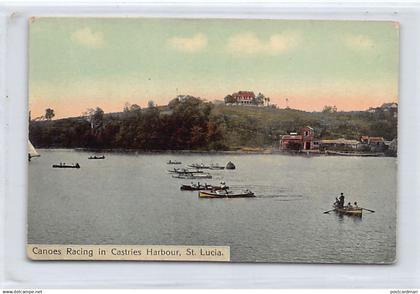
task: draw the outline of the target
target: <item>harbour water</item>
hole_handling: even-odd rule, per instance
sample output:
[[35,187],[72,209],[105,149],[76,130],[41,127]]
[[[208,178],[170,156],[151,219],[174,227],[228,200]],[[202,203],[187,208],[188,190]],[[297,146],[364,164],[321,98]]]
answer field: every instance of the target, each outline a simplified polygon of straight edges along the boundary
[[[319,156],[310,157],[273,154],[135,154],[105,153],[106,160],[89,160],[90,153],[71,150],[41,150],[41,157],[29,162],[28,244],[37,244],[204,245],[222,245],[231,247],[231,260],[237,262],[272,262],[389,263],[395,260],[396,246],[397,158],[370,158]],[[190,184],[191,180],[174,179],[166,170],[194,163],[225,165],[229,161],[235,162],[236,170],[220,170],[210,171],[214,179],[196,180],[202,183],[217,184],[223,181],[234,190],[249,189],[256,194],[256,198],[240,199],[199,199],[196,192],[179,191],[182,184]],[[339,193],[343,191],[347,201],[357,201],[360,206],[375,210],[375,214],[365,211],[362,218],[322,213],[330,209]],[[80,163],[81,169],[52,169],[52,163]],[[166,165],[170,159],[182,161],[183,165]]]

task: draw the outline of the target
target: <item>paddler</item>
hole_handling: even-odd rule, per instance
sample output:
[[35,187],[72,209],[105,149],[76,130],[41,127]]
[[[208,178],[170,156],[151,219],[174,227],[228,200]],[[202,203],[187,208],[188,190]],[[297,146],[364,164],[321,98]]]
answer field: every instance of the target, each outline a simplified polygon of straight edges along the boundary
[[344,207],[345,199],[344,195],[342,192],[339,198],[339,208],[343,208]]

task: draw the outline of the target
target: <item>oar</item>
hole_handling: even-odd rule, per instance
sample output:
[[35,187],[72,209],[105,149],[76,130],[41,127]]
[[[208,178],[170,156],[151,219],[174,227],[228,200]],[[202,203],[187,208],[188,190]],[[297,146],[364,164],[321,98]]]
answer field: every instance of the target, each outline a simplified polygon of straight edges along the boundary
[[330,212],[335,210],[336,209],[331,209],[331,210],[323,212],[325,214],[329,213]]
[[363,209],[373,213],[376,211],[365,208],[361,208]]

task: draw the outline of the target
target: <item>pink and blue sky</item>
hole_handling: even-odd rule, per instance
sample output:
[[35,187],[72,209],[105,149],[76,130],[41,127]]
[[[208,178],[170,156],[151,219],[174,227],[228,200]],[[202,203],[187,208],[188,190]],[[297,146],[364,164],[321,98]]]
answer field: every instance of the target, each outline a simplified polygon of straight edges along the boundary
[[155,19],[139,18],[35,18],[30,23],[29,73],[29,106],[33,117],[44,115],[46,108],[54,108],[57,118],[81,115],[87,109],[99,106],[106,112],[121,111],[126,102],[146,106],[148,101],[152,100],[159,105],[165,105],[178,94],[189,94],[208,100],[221,100],[228,94],[241,90],[250,90],[263,93],[280,107],[286,107],[286,97],[290,107],[310,111],[321,111],[324,105],[336,105],[339,110],[362,110],[388,102],[398,101],[399,49],[399,29],[397,23],[382,21],[321,21],[299,20]]

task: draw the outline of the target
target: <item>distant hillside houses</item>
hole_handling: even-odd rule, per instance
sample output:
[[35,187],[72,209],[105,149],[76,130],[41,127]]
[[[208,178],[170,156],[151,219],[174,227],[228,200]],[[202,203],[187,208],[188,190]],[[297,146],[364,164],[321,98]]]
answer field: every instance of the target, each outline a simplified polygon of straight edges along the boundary
[[362,136],[359,140],[351,140],[343,138],[333,139],[319,139],[315,137],[315,133],[313,128],[307,125],[298,132],[294,132],[282,136],[279,143],[280,150],[290,150],[295,151],[306,150],[319,150],[323,151],[328,150],[351,151],[383,152],[390,151],[395,156],[397,152],[397,139],[390,141],[385,141],[383,137]]
[[225,104],[228,105],[235,105],[256,106],[269,106],[270,102],[270,98],[265,96],[261,93],[260,92],[257,96],[253,91],[238,91],[238,92],[231,94],[227,95],[224,99]]
[[369,113],[380,114],[386,114],[390,115],[395,118],[399,117],[398,116],[398,103],[392,102],[394,103],[385,103],[383,104],[379,107],[372,107],[367,110]]

